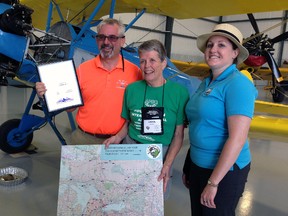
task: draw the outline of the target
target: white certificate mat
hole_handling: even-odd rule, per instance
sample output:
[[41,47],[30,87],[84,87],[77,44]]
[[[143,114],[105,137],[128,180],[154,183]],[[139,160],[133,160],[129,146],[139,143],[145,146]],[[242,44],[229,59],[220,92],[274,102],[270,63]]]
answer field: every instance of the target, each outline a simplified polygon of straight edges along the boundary
[[82,97],[79,86],[76,72],[73,60],[67,60],[59,62],[46,64],[37,66],[40,79],[45,85],[47,90],[44,96],[49,112],[52,112],[58,110],[66,109],[83,105]]

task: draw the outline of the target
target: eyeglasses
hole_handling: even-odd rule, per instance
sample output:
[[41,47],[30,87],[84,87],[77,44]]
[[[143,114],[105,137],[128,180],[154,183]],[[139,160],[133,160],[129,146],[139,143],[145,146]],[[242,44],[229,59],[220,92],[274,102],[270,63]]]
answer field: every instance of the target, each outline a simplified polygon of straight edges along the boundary
[[105,41],[106,39],[106,38],[111,42],[115,42],[120,38],[124,38],[125,36],[108,35],[108,36],[102,34],[98,34],[97,36],[96,34],[96,40],[101,41]]

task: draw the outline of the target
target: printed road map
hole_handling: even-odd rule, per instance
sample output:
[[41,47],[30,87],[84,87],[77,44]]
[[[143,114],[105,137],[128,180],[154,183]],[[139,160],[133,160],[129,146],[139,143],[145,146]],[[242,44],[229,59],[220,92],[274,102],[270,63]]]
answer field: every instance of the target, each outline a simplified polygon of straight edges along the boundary
[[158,144],[119,144],[117,145],[110,145],[108,149],[104,150],[104,145],[90,145],[62,146],[60,171],[59,190],[57,216],[141,216],[164,216],[163,191],[163,182],[156,181],[160,173],[162,166],[162,145]]

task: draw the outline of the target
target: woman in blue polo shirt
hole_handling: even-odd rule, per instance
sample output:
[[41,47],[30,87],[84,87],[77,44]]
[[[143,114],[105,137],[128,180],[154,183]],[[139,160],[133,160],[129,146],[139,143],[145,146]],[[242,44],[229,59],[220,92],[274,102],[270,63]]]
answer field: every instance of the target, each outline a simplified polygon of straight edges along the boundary
[[191,160],[189,185],[191,204],[191,211],[193,216],[212,215],[230,216],[235,215],[235,210],[238,202],[244,190],[250,168],[251,157],[247,138],[250,125],[254,110],[254,102],[257,96],[257,91],[252,82],[237,69],[236,65],[242,62],[248,57],[249,53],[242,45],[243,36],[237,28],[229,24],[219,24],[213,29],[212,33],[202,35],[197,38],[197,46],[204,54],[205,60],[211,70],[211,75],[203,80],[195,94],[190,99],[186,106],[186,113],[189,123],[190,153]]

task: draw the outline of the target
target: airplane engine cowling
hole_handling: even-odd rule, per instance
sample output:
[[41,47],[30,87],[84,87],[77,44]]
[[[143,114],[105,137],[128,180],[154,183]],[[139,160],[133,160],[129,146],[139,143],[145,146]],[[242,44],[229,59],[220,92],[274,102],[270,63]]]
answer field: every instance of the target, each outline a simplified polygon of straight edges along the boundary
[[25,6],[18,4],[18,0],[7,0],[5,1],[0,1],[0,64],[0,85],[8,85],[7,77],[14,77],[19,69],[24,57],[27,45],[27,41],[26,33],[32,29],[32,21],[31,17],[33,10]]
[[24,36],[30,31],[32,30],[32,20],[31,16],[34,11],[26,6],[19,4],[14,4],[12,7],[6,10],[1,14],[0,15],[0,29],[5,32],[11,33]]

